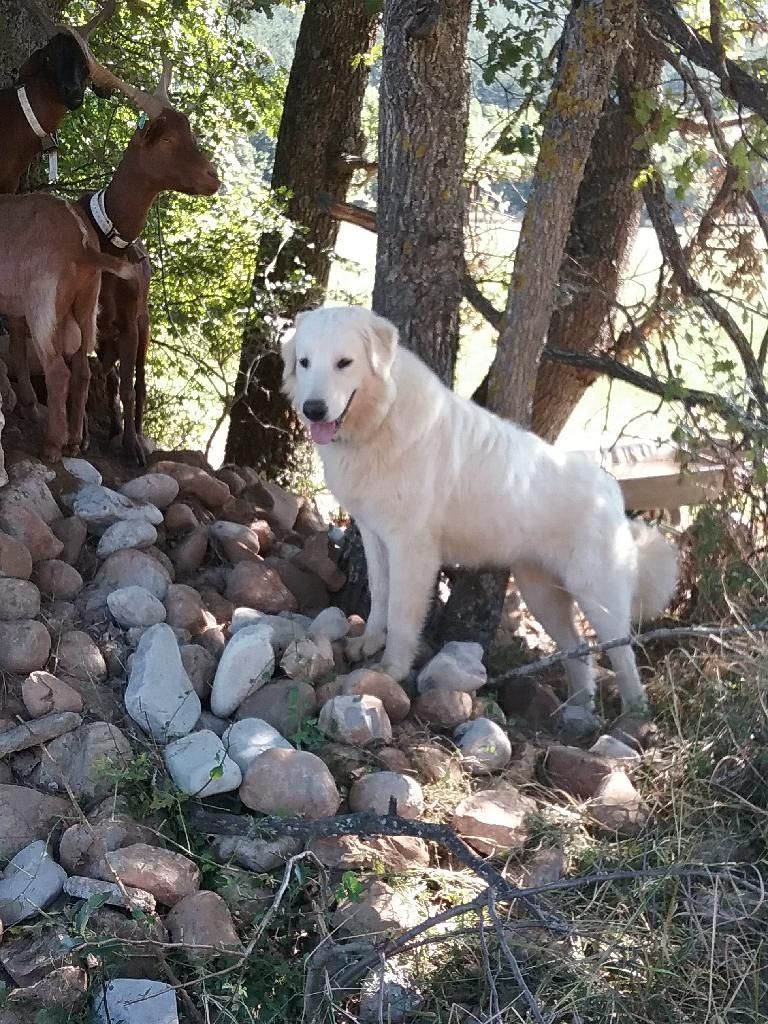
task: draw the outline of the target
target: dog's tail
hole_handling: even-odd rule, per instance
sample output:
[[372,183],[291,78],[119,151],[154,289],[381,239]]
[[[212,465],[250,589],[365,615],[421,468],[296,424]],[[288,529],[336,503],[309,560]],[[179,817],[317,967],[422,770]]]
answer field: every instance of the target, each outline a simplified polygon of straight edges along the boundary
[[675,546],[668,542],[658,528],[650,526],[638,519],[629,521],[630,528],[637,552],[637,573],[632,602],[632,617],[635,622],[648,621],[660,615],[669,602],[676,588],[678,576],[678,552]]

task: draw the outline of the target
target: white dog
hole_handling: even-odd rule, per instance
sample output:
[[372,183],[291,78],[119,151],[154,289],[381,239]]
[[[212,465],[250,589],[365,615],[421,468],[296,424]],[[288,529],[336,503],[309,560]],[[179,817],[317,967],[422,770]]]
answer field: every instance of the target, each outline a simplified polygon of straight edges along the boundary
[[[582,455],[561,452],[538,437],[454,394],[413,354],[400,346],[394,325],[362,307],[321,308],[297,317],[295,334],[283,345],[284,389],[306,424],[322,458],[328,487],[359,524],[367,560],[372,606],[364,634],[348,647],[352,659],[372,656],[384,647],[382,669],[399,681],[409,674],[440,566],[510,568],[528,608],[562,649],[574,648],[580,642],[574,619],[574,599],[603,642],[629,635],[631,617],[648,619],[660,613],[673,593],[677,572],[677,551],[655,530],[626,518],[620,489],[614,479]],[[645,695],[630,646],[609,650],[625,710],[645,708]],[[571,705],[592,707],[595,687],[590,664],[572,658],[565,662]]]

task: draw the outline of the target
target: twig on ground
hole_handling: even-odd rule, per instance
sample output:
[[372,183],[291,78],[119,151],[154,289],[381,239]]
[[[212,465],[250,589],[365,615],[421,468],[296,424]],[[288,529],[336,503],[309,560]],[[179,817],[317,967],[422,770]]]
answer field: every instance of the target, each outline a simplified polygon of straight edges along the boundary
[[522,666],[511,669],[495,677],[493,681],[497,683],[537,673],[543,669],[570,659],[584,658],[622,646],[630,645],[639,645],[659,640],[682,639],[703,639],[721,643],[728,637],[748,635],[753,632],[768,632],[768,619],[759,623],[742,626],[725,627],[714,625],[709,626],[662,628],[635,635],[598,643],[584,643],[570,650],[557,652]]
[[541,1012],[536,998],[527,983],[517,960],[511,950],[504,934],[504,930],[498,915],[496,905],[494,893],[490,890],[487,895],[487,908],[501,949],[514,975],[522,994],[526,1001],[533,1017],[537,1024],[548,1024]]

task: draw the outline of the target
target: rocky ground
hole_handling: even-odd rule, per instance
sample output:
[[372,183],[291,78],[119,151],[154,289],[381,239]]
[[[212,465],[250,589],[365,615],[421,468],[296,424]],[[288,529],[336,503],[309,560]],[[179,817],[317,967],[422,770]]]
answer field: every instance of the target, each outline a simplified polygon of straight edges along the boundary
[[[0,490],[0,668],[3,680],[0,732],[0,960],[6,986],[0,1024],[69,1018],[129,1024],[300,1019],[300,1010],[275,1010],[289,968],[303,976],[303,1012],[308,1020],[449,1020],[449,1015],[420,1016],[429,1002],[414,964],[385,963],[377,951],[462,900],[445,896],[450,887],[472,902],[487,882],[429,826],[445,824],[510,884],[547,887],[569,873],[569,855],[553,837],[556,823],[570,816],[586,834],[633,843],[653,812],[632,782],[644,764],[638,724],[624,721],[588,744],[570,745],[557,735],[558,692],[548,683],[530,679],[494,689],[475,644],[449,644],[424,663],[404,687],[374,668],[350,663],[346,646],[364,627],[333,604],[345,581],[337,563],[339,531],[327,527],[310,503],[237,466],[214,472],[197,453],[156,453],[141,476],[110,459],[68,460],[54,472],[26,454],[5,453],[10,482]],[[282,834],[258,835],[253,816],[297,816],[313,822],[339,814],[385,815],[393,809],[410,824],[398,834]],[[368,965],[339,996],[328,979],[356,954]],[[503,927],[492,953],[511,964],[515,998],[525,996]],[[200,807],[240,816],[218,835]],[[466,1003],[456,1020],[494,1020]],[[254,978],[272,978],[269,998]]]

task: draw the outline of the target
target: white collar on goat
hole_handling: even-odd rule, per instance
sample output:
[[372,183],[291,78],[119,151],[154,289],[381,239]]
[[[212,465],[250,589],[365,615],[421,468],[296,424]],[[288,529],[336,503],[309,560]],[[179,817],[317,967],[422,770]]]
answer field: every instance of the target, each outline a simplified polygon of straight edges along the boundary
[[90,201],[90,211],[97,225],[107,240],[115,247],[121,249],[125,249],[136,243],[136,238],[130,241],[123,238],[116,229],[113,223],[106,212],[104,196],[107,189],[103,189],[93,194]]
[[21,108],[30,127],[36,136],[43,141],[50,140],[56,145],[55,135],[46,131],[39,122],[33,110],[26,92],[26,88],[22,85],[17,87],[17,95]]
[[20,106],[31,129],[41,142],[42,151],[48,157],[49,169],[49,184],[58,181],[58,161],[57,157],[58,145],[58,140],[55,133],[46,132],[35,115],[25,89],[23,85],[17,87],[17,96]]

